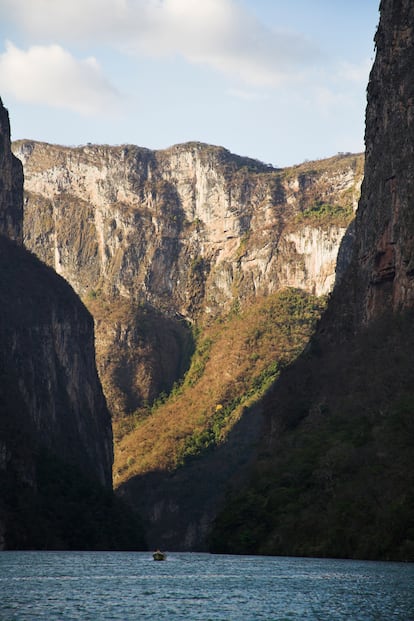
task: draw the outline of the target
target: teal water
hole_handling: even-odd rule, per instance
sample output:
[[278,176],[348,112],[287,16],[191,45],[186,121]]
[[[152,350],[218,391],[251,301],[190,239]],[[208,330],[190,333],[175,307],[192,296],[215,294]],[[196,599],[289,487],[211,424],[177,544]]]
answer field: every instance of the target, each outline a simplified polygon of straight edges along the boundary
[[171,553],[166,562],[154,562],[149,553],[99,552],[0,552],[0,621],[7,621],[80,621],[184,620],[199,621],[290,621],[294,620],[331,621],[414,621],[414,565],[410,564],[337,560]]

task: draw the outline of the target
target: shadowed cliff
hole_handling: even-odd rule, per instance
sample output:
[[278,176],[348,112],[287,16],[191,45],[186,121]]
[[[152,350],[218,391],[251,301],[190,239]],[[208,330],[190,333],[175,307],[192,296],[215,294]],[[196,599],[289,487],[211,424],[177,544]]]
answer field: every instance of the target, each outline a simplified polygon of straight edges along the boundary
[[259,456],[247,486],[234,492],[217,519],[210,540],[212,550],[228,552],[352,557],[359,558],[414,560],[414,427],[413,284],[412,255],[414,251],[413,220],[414,125],[413,117],[414,49],[414,4],[409,0],[382,0],[380,8],[381,16],[376,38],[377,52],[369,83],[366,119],[366,152],[365,175],[355,222],[355,244],[350,266],[334,290],[316,333],[305,353],[283,374],[263,403],[266,423]]
[[113,455],[111,421],[96,371],[92,317],[68,284],[53,271],[20,245],[22,236],[23,175],[20,163],[11,153],[8,112],[0,105],[0,209],[0,522],[0,548],[109,548],[143,544],[140,527],[127,519],[112,493],[112,463]]

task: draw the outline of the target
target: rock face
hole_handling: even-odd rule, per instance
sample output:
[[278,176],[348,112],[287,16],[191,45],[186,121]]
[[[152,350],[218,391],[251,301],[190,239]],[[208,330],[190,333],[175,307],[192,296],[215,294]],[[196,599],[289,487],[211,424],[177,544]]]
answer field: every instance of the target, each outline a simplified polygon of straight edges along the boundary
[[[9,127],[7,111],[1,106],[0,113],[1,130],[0,209],[1,234],[0,239],[0,480],[0,519],[2,535],[1,547],[47,546],[47,539],[63,546],[69,544],[53,534],[52,521],[41,515],[40,487],[48,485],[53,474],[44,467],[45,459],[77,469],[86,480],[110,490],[112,482],[112,434],[110,418],[96,371],[94,352],[93,320],[70,286],[35,257],[16,243],[22,240],[23,177],[20,163],[11,155]],[[43,542],[32,537],[35,523],[42,529],[51,527]],[[55,489],[56,505],[63,490]],[[70,498],[70,492],[67,488],[64,492]]]
[[264,403],[266,415],[266,438],[262,440],[261,457],[249,485],[240,495],[235,494],[217,521],[211,542],[215,551],[240,552],[259,551],[263,553],[414,560],[413,510],[414,506],[414,432],[413,425],[414,383],[413,344],[414,278],[413,268],[414,238],[414,4],[409,0],[381,0],[381,16],[376,38],[377,52],[369,83],[366,119],[366,152],[365,175],[355,222],[355,238],[352,258],[333,291],[318,330],[306,352],[283,374]]
[[[81,148],[68,148],[27,141],[14,143],[14,152],[23,162],[25,173],[24,239],[27,246],[71,283],[95,316],[98,366],[110,408],[115,415],[131,412],[163,391],[168,391],[186,367],[190,335],[182,320],[202,322],[210,317],[225,316],[235,305],[248,303],[249,299],[270,294],[284,287],[298,287],[318,295],[328,293],[333,286],[338,247],[357,204],[362,176],[363,156],[340,156],[321,162],[314,162],[286,170],[275,170],[255,161],[233,155],[224,149],[196,143],[190,143],[155,152],[133,146],[111,147],[89,145]],[[138,328],[143,311],[147,318],[149,308],[156,309],[158,331],[164,334],[170,345],[153,357],[154,343]],[[131,360],[131,345],[136,354]]]
[[[237,295],[242,300],[269,293],[284,286],[301,287],[319,295],[329,292],[333,284],[337,248],[358,200],[362,173],[362,156],[349,156],[284,171],[277,171],[255,161],[235,156],[221,148],[195,143],[179,145],[165,151],[153,152],[132,146],[67,148],[32,142],[17,142],[13,148],[25,169],[25,243],[71,283],[81,296],[95,289],[149,303],[193,319],[198,312],[217,314],[230,307]],[[324,225],[300,217],[306,210],[324,202],[348,209],[348,218],[333,218]]]
[[[2,292],[1,331],[2,352],[1,356],[2,384],[2,398],[11,410],[8,415],[15,423],[24,412],[23,430],[42,446],[59,455],[64,461],[75,463],[88,475],[107,487],[111,487],[112,442],[110,421],[94,364],[93,322],[91,317],[66,283],[32,256],[1,237],[1,286]],[[12,405],[17,391],[19,407],[16,413]],[[4,455],[10,454],[6,441]]]
[[412,82],[412,69],[414,61],[414,6],[407,0],[381,2],[381,21],[376,35],[377,55],[371,74],[368,90],[368,102],[366,118],[366,164],[364,186],[356,220],[356,250],[349,279],[355,292],[357,324],[365,324],[382,314],[386,308],[398,311],[414,307],[414,211],[413,207],[414,181],[414,90]]
[[7,111],[3,106],[0,99],[0,168],[1,172],[0,183],[0,233],[17,242],[22,244],[23,230],[22,192],[23,182],[23,174],[21,162],[12,154],[10,147],[10,130],[9,119]]

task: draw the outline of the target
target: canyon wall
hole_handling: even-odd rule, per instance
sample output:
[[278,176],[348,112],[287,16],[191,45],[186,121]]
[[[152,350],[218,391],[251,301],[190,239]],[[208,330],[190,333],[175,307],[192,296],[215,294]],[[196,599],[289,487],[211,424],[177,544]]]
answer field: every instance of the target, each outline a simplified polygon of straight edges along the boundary
[[366,162],[364,186],[356,220],[356,244],[352,267],[348,280],[355,302],[355,313],[358,324],[366,324],[389,308],[396,312],[414,307],[414,89],[412,81],[414,57],[414,16],[412,3],[407,0],[390,0],[381,3],[381,19],[376,36],[377,55],[371,74],[367,92],[366,135]]
[[[111,491],[113,452],[111,422],[95,365],[93,319],[69,285],[51,269],[22,247],[23,177],[21,164],[11,153],[8,114],[1,104],[0,111],[0,228],[0,491],[0,547],[64,546],[70,543],[63,537],[53,516],[53,502],[57,511],[70,512],[61,497],[70,497],[74,479],[62,477],[61,488],[55,478],[60,467],[74,469],[79,480],[91,481],[91,485]],[[50,515],[42,514],[46,507],[41,496],[47,488]],[[75,519],[72,525],[75,532],[78,523]],[[52,480],[57,485],[52,494]]]
[[225,552],[326,556],[414,561],[413,517],[414,513],[414,385],[413,332],[414,172],[414,4],[409,0],[382,0],[376,41],[377,51],[369,82],[366,118],[366,151],[365,174],[355,221],[353,252],[351,260],[334,289],[315,335],[304,353],[281,376],[263,403],[266,423],[259,456],[249,483],[242,491],[236,490],[216,521],[211,540],[211,550]]
[[[133,146],[109,147],[92,145],[70,148],[26,141],[13,145],[14,152],[23,162],[25,173],[25,244],[69,281],[81,297],[94,290],[149,303],[155,307],[193,319],[197,313],[218,314],[228,310],[236,297],[243,301],[253,296],[265,295],[286,286],[301,287],[318,295],[329,292],[333,285],[337,248],[358,201],[362,174],[362,156],[344,156],[285,170],[276,170],[248,158],[240,158],[219,147],[190,143],[155,152]],[[339,210],[322,224],[310,216],[322,204],[334,206]]]
[[26,246],[70,282],[95,317],[98,367],[110,409],[115,418],[132,412],[170,389],[187,368],[191,351],[190,323],[200,324],[249,304],[249,300],[269,295],[285,287],[297,287],[317,295],[327,294],[334,284],[336,258],[341,240],[356,208],[362,179],[363,155],[344,155],[283,170],[274,169],[254,160],[237,156],[220,147],[191,143],[156,152],[130,145],[115,147],[91,145],[73,148],[20,140],[12,147],[23,163],[25,174],[24,238]]

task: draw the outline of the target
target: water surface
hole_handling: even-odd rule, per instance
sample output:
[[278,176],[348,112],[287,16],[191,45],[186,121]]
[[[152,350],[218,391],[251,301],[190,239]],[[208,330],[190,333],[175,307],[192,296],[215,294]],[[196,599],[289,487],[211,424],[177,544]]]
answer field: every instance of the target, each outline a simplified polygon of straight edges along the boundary
[[384,563],[337,560],[171,553],[165,562],[154,562],[149,553],[97,552],[0,552],[0,621],[36,621],[44,619],[52,621],[130,621],[134,620],[249,621],[308,621],[414,621],[414,564]]

